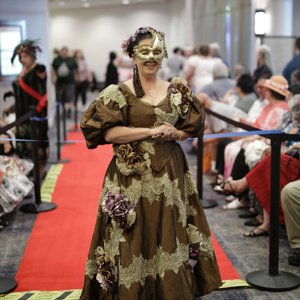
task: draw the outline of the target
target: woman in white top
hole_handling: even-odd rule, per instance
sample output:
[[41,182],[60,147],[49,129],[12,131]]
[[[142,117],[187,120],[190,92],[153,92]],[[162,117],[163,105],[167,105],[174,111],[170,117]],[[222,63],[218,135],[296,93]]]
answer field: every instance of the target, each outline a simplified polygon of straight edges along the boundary
[[185,68],[185,77],[192,89],[195,93],[199,92],[203,87],[213,81],[213,68],[216,62],[221,60],[217,58],[212,58],[210,55],[210,50],[208,45],[203,45],[199,47],[199,55],[194,55],[189,58],[186,63]]

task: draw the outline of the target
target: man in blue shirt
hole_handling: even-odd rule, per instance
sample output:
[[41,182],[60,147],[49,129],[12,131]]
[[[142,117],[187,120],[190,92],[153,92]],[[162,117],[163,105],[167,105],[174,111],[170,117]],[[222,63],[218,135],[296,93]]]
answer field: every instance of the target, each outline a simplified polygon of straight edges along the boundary
[[290,85],[291,83],[291,75],[293,71],[300,68],[300,37],[298,37],[295,42],[295,49],[294,51],[295,55],[292,59],[285,67],[282,74],[288,81]]

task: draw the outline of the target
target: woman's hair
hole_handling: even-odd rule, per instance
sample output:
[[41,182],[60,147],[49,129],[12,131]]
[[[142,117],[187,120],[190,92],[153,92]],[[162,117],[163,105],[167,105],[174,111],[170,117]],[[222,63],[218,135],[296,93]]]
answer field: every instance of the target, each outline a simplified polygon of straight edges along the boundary
[[199,54],[203,56],[209,56],[210,52],[210,50],[209,46],[205,44],[206,45],[201,45],[199,48]]
[[291,79],[294,80],[292,79],[296,80],[297,85],[299,82],[300,84],[300,69],[297,69],[293,71],[291,75]]
[[236,85],[236,86],[240,88],[242,92],[246,94],[250,94],[250,93],[254,92],[254,84],[255,86],[254,80],[250,74],[242,74],[238,79]]
[[295,95],[288,101],[288,105],[291,112],[294,118],[295,117],[300,117],[300,95],[298,94],[296,95]]
[[262,55],[263,58],[266,65],[271,68],[272,67],[271,62],[271,50],[268,46],[264,45],[261,45],[258,50],[257,52]]
[[110,61],[114,61],[115,60],[117,56],[116,52],[112,51],[109,53],[109,59]]
[[287,96],[281,95],[283,94],[278,93],[275,91],[271,89],[269,89],[272,97],[276,99],[281,101],[285,101],[286,97]]
[[[157,33],[158,34],[164,39],[164,33],[157,31],[153,28],[149,27],[140,27],[135,33],[122,43],[122,48],[127,52],[128,56],[132,58],[134,53],[134,47],[139,44],[139,42],[145,39],[151,39],[153,36],[153,32]],[[165,51],[167,50],[165,49],[164,49]]]

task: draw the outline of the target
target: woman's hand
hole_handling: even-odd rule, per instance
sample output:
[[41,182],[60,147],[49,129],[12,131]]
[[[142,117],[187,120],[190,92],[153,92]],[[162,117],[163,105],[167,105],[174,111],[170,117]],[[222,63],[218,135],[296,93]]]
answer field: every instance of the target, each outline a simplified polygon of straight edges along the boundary
[[152,139],[153,139],[160,142],[175,140],[181,139],[180,138],[180,134],[176,128],[172,125],[170,123],[164,122],[164,124],[153,129]]

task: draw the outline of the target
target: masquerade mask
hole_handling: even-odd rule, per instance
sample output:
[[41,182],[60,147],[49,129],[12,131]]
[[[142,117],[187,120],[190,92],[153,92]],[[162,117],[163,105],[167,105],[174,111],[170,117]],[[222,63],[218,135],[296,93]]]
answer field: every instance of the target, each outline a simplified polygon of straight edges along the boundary
[[152,30],[151,31],[152,37],[150,43],[151,44],[145,45],[135,46],[133,50],[136,57],[142,61],[155,61],[159,63],[161,63],[164,57],[167,57],[167,54],[163,37],[158,33]]

